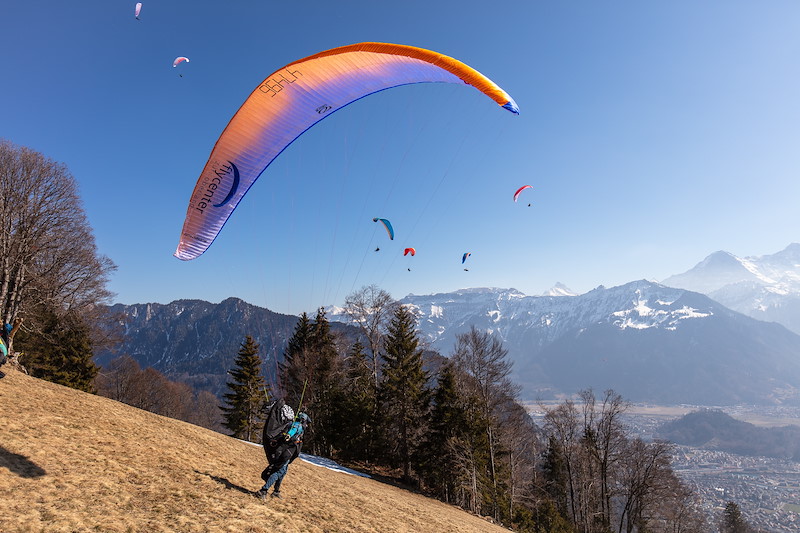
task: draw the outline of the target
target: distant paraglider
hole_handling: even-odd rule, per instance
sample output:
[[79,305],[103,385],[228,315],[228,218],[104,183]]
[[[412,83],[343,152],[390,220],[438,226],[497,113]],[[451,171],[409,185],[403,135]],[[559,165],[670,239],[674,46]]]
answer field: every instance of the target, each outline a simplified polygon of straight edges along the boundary
[[462,259],[462,264],[464,264],[467,259],[467,258],[471,256],[471,252],[467,252],[463,254]]
[[[184,62],[190,62],[189,58],[182,56],[178,56],[173,62],[173,68],[177,67],[180,64]],[[179,77],[183,77],[181,73]]]
[[405,248],[404,253],[403,255],[406,256],[410,254],[411,256],[415,256],[416,252],[415,248],[410,248],[412,247],[408,248]]
[[372,218],[373,222],[378,222],[380,221],[384,226],[389,236],[390,240],[394,240],[394,236],[395,234],[392,226],[389,220],[381,218]]
[[[514,194],[513,198],[515,203],[516,201],[517,203],[518,198],[523,190],[533,187],[530,185],[525,185],[521,187],[514,193]],[[528,206],[529,208],[531,204],[529,202]]]
[[386,43],[360,43],[324,51],[293,62],[274,72],[258,85],[230,121],[217,141],[191,195],[175,256],[182,260],[191,260],[205,252],[217,237],[230,216],[255,181],[281,152],[313,125],[354,101],[382,90],[410,84],[435,82],[471,85],[512,113],[519,114],[519,109],[508,93],[482,74],[456,59],[422,48]]
[[135,4],[135,16],[136,20],[140,20],[139,17],[141,11],[142,5],[142,3],[140,2]]

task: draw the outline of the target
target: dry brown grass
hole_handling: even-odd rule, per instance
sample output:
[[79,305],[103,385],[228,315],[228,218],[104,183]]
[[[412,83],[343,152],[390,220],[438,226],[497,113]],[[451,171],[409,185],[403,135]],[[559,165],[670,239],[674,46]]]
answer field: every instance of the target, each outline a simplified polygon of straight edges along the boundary
[[282,490],[285,499],[262,502],[250,494],[261,486],[260,471],[266,466],[262,448],[184,422],[162,417],[101,397],[42,381],[4,367],[0,386],[0,532],[250,532],[499,532],[503,529],[454,507],[374,480],[335,472],[297,460],[291,465]]

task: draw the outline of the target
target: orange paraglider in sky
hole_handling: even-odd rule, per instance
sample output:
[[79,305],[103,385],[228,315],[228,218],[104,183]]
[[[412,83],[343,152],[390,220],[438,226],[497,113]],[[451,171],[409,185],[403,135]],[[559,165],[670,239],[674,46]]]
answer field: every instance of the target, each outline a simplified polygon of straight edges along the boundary
[[191,195],[175,256],[182,260],[191,260],[204,253],[218,236],[224,225],[248,190],[276,157],[290,144],[313,125],[358,99],[385,89],[411,84],[430,82],[451,83],[473,86],[508,111],[518,115],[519,110],[512,98],[500,87],[482,74],[456,59],[425,49],[396,44],[367,42],[327,50],[291,63],[274,72],[258,85],[229,122],[216,143]]

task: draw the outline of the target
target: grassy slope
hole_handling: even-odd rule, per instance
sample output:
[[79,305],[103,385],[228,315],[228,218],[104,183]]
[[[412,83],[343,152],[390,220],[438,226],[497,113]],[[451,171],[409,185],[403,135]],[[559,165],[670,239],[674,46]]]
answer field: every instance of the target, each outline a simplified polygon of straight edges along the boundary
[[377,531],[384,532],[497,532],[505,530],[443,503],[368,479],[331,471],[297,460],[291,466],[282,489],[284,500],[261,502],[250,494],[261,486],[260,471],[266,466],[262,448],[184,422],[162,417],[110,400],[32,378],[4,366],[0,389],[0,529],[3,533],[96,531],[111,532],[335,532]]

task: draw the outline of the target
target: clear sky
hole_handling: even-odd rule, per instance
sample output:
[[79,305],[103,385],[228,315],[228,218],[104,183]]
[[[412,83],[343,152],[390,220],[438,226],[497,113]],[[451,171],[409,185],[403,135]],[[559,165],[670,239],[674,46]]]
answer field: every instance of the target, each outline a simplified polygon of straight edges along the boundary
[[[76,178],[99,249],[119,266],[109,286],[121,303],[168,302],[189,297],[217,302],[232,295],[275,311],[294,314],[341,302],[353,290],[374,282],[397,298],[469,287],[512,287],[533,296],[560,282],[578,292],[644,278],[659,280],[687,270],[713,251],[724,250],[741,256],[770,254],[800,239],[800,3],[793,0],[546,1],[514,0],[497,4],[449,0],[403,1],[144,0],[140,20],[134,20],[134,0],[26,1],[10,0],[0,14],[0,136],[66,164]],[[264,78],[287,63],[329,48],[365,41],[393,42],[426,48],[457,58],[485,74],[514,97],[522,113],[514,117],[472,87],[443,84],[406,86],[372,95],[318,123],[286,150],[255,183],[209,251],[187,263],[173,257],[192,189],[219,135],[242,102]],[[393,243],[371,218],[390,218],[398,235]],[[515,205],[511,194],[523,184],[533,185]],[[401,257],[405,246],[417,248],[416,258]],[[176,56],[188,56],[191,62],[172,68]],[[464,272],[460,256],[472,252]]]

